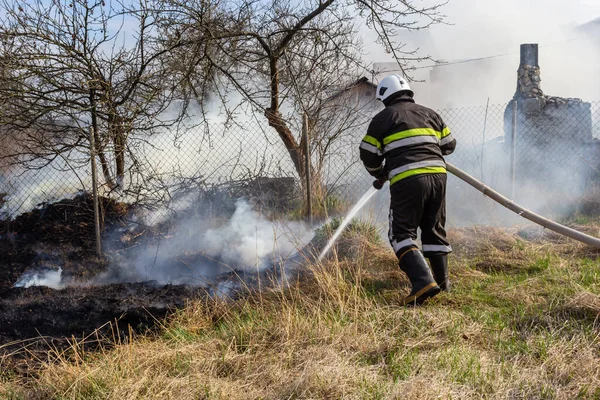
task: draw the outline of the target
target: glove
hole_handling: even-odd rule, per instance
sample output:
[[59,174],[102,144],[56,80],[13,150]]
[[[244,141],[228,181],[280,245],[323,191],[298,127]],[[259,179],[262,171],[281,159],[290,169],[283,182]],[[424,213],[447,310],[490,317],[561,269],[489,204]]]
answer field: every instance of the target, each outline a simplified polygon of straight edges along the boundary
[[385,164],[381,172],[376,176],[376,180],[372,183],[374,188],[378,190],[382,189],[385,183],[388,179],[388,172],[386,167]]

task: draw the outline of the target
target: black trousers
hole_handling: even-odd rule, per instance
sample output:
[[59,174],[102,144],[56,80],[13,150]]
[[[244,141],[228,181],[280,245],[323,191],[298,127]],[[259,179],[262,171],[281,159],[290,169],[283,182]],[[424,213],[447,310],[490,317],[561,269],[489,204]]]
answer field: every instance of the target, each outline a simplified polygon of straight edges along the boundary
[[389,220],[389,240],[398,258],[409,248],[418,248],[417,240],[417,228],[421,229],[422,252],[425,257],[429,257],[437,255],[450,253],[452,249],[446,238],[445,224],[446,220],[446,208],[445,204],[446,186],[446,174],[420,174],[397,182],[390,187],[391,196]]

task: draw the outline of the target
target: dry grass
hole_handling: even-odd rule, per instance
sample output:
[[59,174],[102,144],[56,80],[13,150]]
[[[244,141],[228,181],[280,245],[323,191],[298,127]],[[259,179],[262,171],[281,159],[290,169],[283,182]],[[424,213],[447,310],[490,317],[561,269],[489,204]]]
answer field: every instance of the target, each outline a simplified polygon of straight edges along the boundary
[[565,304],[565,310],[568,312],[573,311],[588,312],[600,318],[600,297],[599,295],[587,292],[581,292],[572,299]]
[[158,335],[133,337],[115,347],[88,354],[75,344],[67,353],[53,353],[34,378],[27,379],[4,371],[0,376],[0,397],[35,399],[295,399],[436,399],[440,398],[483,399],[600,398],[600,333],[597,318],[600,308],[600,281],[598,262],[576,243],[524,239],[518,232],[483,227],[453,231],[451,237],[456,250],[450,264],[454,293],[437,296],[423,308],[398,308],[397,301],[408,289],[408,282],[398,270],[394,254],[384,245],[375,245],[360,236],[345,244],[344,250],[325,263],[312,265],[311,271],[292,287],[255,294],[234,303],[220,301],[196,302],[170,318]]

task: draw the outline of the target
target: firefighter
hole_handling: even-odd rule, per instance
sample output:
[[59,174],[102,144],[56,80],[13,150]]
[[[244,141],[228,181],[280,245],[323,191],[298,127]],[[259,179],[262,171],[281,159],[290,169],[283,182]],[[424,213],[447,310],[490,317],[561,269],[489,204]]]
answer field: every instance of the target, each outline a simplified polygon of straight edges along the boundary
[[[373,118],[360,145],[360,157],[367,171],[376,178],[373,186],[380,187],[389,180],[391,197],[389,219],[389,240],[398,259],[401,270],[407,274],[411,284],[411,292],[402,302],[406,305],[417,305],[444,290],[449,291],[447,256],[453,250],[446,238],[445,221],[446,166],[443,156],[454,152],[456,142],[447,126],[435,111],[415,103],[414,94],[405,78],[398,75],[391,75],[384,78],[377,87],[376,98],[382,101],[386,108]],[[416,240],[418,227],[421,229],[422,253]],[[427,263],[424,257],[429,259],[431,270]]]

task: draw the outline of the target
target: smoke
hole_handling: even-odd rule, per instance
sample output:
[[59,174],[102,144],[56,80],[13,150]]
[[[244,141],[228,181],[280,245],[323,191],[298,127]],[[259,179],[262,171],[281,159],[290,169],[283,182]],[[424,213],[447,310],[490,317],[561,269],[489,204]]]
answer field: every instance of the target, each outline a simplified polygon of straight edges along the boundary
[[[593,5],[590,0],[547,0],[488,2],[469,0],[452,0],[442,9],[450,25],[435,25],[427,30],[402,33],[400,38],[407,42],[406,50],[419,49],[420,54],[447,61],[448,65],[429,68],[430,61],[415,64],[413,85],[418,102],[437,110],[473,106],[484,107],[489,98],[491,104],[505,104],[512,98],[516,87],[516,73],[519,62],[519,43],[539,43],[542,88],[546,94],[600,101],[600,44],[593,32],[582,28],[581,24],[600,15],[600,5]],[[288,257],[306,242],[311,230],[302,224],[276,223],[263,218],[246,203],[240,202],[230,220],[220,222],[199,218],[183,222],[175,232],[140,250],[135,259],[115,258],[110,272],[97,279],[95,283],[153,279],[163,283],[193,282],[200,285],[208,278],[234,270],[259,270]],[[293,168],[281,142],[265,124],[263,116],[253,116],[251,110],[244,110],[238,127],[227,131],[227,140],[223,140],[226,128],[209,135],[200,127],[174,139],[171,132],[156,135],[136,145],[151,170],[157,193],[180,177],[201,177],[203,181],[216,181],[220,178],[240,179],[252,174],[294,176]],[[475,118],[447,122],[459,141],[456,153],[447,159],[453,163],[461,157],[476,159],[482,153],[485,160],[480,178],[493,187],[504,189],[508,167],[505,156],[492,145],[481,143],[504,135],[503,120],[490,114],[485,141],[482,136],[484,121],[482,112]],[[45,186],[55,180],[55,169],[49,169],[48,173],[30,172],[11,181],[5,177],[0,190],[11,194],[0,211],[11,215],[30,209],[49,196],[60,198],[81,188],[80,177],[87,184],[87,173],[69,177],[67,186],[56,189]],[[514,217],[464,184],[450,177],[448,190],[449,218],[452,224],[490,223],[503,224],[515,222]],[[340,150],[340,165],[345,166],[344,182],[359,198],[370,186],[371,179],[358,162],[358,142],[365,132],[358,132],[350,155]],[[538,210],[554,197],[530,183],[516,188],[526,206]],[[372,44],[375,39],[365,33],[366,64],[392,62],[390,55]],[[373,213],[387,227],[388,194],[384,189],[363,213]],[[209,103],[209,121],[222,127],[225,118],[215,102]],[[376,69],[375,80],[395,70],[392,63]],[[57,274],[38,272],[34,281],[44,281]],[[559,182],[569,173],[559,169],[555,176]],[[164,211],[156,220],[166,221],[172,214]],[[188,199],[172,206],[176,208],[190,204]],[[266,161],[279,158],[284,161],[270,164]],[[557,161],[548,159],[548,165],[557,165]],[[69,169],[59,164],[56,170]]]
[[62,281],[62,269],[58,267],[58,270],[46,269],[34,271],[29,271],[23,274],[14,285],[14,287],[24,288],[28,288],[32,286],[44,286],[56,289],[62,289],[65,285]]
[[[546,0],[489,2],[477,2],[473,0],[453,0],[441,8],[448,24],[433,25],[428,30],[403,32],[399,33],[399,39],[406,43],[407,50],[417,49],[420,56],[430,56],[449,65],[427,68],[435,63],[428,61],[413,64],[417,69],[412,71],[417,100],[435,109],[452,108],[485,104],[489,97],[491,103],[506,103],[515,92],[516,71],[519,63],[519,45],[523,43],[538,43],[540,47],[540,63],[542,74],[542,87],[546,94],[567,97],[577,97],[589,100],[598,100],[598,91],[600,87],[600,43],[598,39],[600,28],[584,24],[600,16],[600,5],[587,1],[553,0],[551,5]],[[374,66],[379,78],[399,70],[391,56],[381,51],[372,50],[366,57],[370,63],[387,63]]]
[[[174,225],[168,234],[164,234],[149,243],[139,245],[132,251],[125,251],[121,248],[107,248],[104,253],[111,258],[109,269],[86,281],[71,278],[64,280],[62,268],[35,267],[23,274],[13,286],[18,287],[44,286],[59,289],[69,286],[83,286],[130,282],[153,281],[157,284],[182,284],[212,287],[215,294],[229,293],[236,284],[227,280],[233,276],[242,277],[246,275],[254,276],[264,270],[277,268],[285,281],[288,274],[296,269],[301,261],[299,251],[305,247],[314,236],[313,230],[303,222],[272,221],[255,211],[250,203],[239,198],[235,203],[235,210],[229,218],[189,218]],[[127,233],[127,229],[121,229],[105,238],[105,244],[114,243],[114,239]],[[43,257],[49,262],[58,258],[57,254],[44,253]]]
[[218,218],[199,217],[186,220],[178,224],[171,234],[161,237],[138,252],[133,260],[126,256],[115,258],[109,271],[95,279],[94,283],[110,283],[128,281],[141,281],[154,280],[161,284],[180,283],[203,285],[212,284],[215,277],[228,273],[241,273],[256,272],[285,262],[294,255],[312,239],[313,233],[311,228],[301,222],[271,221],[253,209],[247,201],[240,199],[235,202],[235,210],[229,219],[220,222]]
[[231,219],[225,226],[214,229],[210,229],[203,234],[200,243],[199,250],[212,257],[220,257],[221,261],[229,265],[244,269],[249,268],[262,268],[265,264],[265,257],[271,253],[278,252],[285,256],[295,250],[294,244],[285,238],[278,243],[277,238],[278,227],[261,218],[259,214],[253,211],[248,203],[243,201],[237,201],[236,210]]

